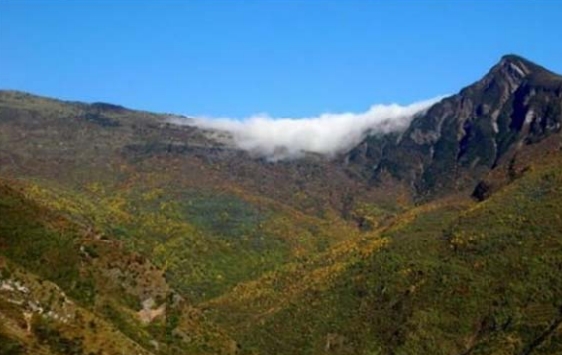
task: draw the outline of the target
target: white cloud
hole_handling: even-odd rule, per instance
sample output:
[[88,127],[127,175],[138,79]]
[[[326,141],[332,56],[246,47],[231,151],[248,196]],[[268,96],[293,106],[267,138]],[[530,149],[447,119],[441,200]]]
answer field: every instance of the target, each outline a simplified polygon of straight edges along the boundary
[[332,157],[337,153],[344,152],[359,143],[366,135],[376,133],[386,133],[405,130],[415,114],[428,108],[444,97],[436,98],[415,103],[405,106],[395,104],[385,105],[373,105],[367,111],[360,113],[326,113],[315,117],[295,118],[274,118],[265,114],[252,116],[244,119],[220,118],[196,118],[183,121],[176,119],[172,123],[190,125],[215,132],[226,132],[230,134],[233,141],[239,148],[260,156],[273,160],[297,158],[308,152],[317,153]]

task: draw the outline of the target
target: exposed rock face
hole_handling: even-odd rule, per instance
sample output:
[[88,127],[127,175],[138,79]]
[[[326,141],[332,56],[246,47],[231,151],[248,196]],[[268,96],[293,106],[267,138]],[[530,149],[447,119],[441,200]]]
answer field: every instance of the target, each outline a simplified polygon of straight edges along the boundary
[[481,80],[465,88],[455,95],[444,99],[413,120],[409,128],[400,137],[377,136],[369,137],[359,146],[350,152],[347,157],[348,164],[360,164],[368,177],[376,181],[380,179],[382,172],[387,171],[395,178],[409,183],[417,196],[436,195],[454,190],[472,189],[484,174],[513,155],[521,146],[538,142],[551,134],[560,132],[562,117],[562,77],[518,56],[509,55],[504,57]]
[[148,324],[152,322],[156,318],[164,315],[166,308],[165,302],[157,308],[155,308],[155,302],[153,298],[148,298],[142,302],[143,307],[138,313],[139,318],[143,324]]

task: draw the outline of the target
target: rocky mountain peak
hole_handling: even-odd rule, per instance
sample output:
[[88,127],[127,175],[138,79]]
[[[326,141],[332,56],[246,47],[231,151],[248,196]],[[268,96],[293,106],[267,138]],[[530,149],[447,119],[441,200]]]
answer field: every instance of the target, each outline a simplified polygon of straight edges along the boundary
[[[504,92],[512,93],[530,76],[538,72],[545,71],[546,70],[522,57],[511,54],[503,56],[497,64],[493,66],[487,74],[478,82],[473,86],[474,90],[481,92],[496,88]],[[471,91],[469,86],[467,92]]]
[[377,182],[386,174],[409,184],[418,195],[447,193],[452,190],[471,189],[479,179],[500,164],[513,158],[523,146],[539,142],[551,135],[559,133],[562,126],[562,77],[522,57],[510,54],[502,57],[483,78],[436,104],[423,114],[416,117],[398,140],[368,137],[359,150],[351,150],[350,155],[351,161],[355,160],[364,166],[375,167],[364,174]]
[[510,74],[514,76],[521,77],[525,77],[530,74],[534,71],[542,69],[539,66],[529,61],[522,57],[516,55],[510,54],[502,57],[497,65],[492,68],[491,72],[502,72]]
[[[550,80],[554,78],[560,78],[559,76],[543,67],[532,62],[520,56],[512,54],[508,54],[501,57],[500,61],[492,67],[486,76],[480,81],[485,88],[495,84],[509,89],[510,93],[514,91],[524,82],[533,81],[538,78],[546,79]],[[482,85],[478,88],[482,90]]]

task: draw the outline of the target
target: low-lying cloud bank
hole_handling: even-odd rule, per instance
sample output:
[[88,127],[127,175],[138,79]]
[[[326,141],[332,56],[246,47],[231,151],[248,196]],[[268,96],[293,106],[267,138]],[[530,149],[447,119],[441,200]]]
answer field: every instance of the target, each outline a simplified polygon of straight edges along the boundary
[[367,111],[360,113],[326,113],[316,117],[294,118],[276,118],[265,115],[257,115],[244,119],[218,118],[196,118],[183,121],[174,119],[174,123],[196,126],[203,129],[229,133],[236,146],[253,154],[275,160],[298,158],[307,152],[322,154],[331,157],[340,152],[344,152],[357,144],[366,136],[370,134],[395,132],[405,130],[414,116],[428,108],[443,97],[418,102],[405,106],[395,104],[385,105],[373,105]]

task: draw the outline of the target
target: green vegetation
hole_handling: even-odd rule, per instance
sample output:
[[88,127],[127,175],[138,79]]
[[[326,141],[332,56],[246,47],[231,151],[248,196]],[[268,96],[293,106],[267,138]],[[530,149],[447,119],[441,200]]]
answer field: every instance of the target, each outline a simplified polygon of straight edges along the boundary
[[[553,354],[561,351],[562,291],[562,277],[559,271],[562,264],[562,208],[559,203],[562,199],[562,171],[559,159],[555,165],[539,168],[485,202],[479,204],[448,201],[431,209],[423,208],[381,232],[380,236],[389,241],[386,246],[343,266],[344,271],[338,273],[320,288],[304,288],[298,297],[279,309],[262,310],[261,304],[282,304],[292,288],[300,285],[295,281],[283,285],[280,291],[257,302],[255,297],[241,304],[241,293],[228,294],[209,306],[218,308],[216,321],[225,325],[239,337],[247,352],[287,354],[316,354],[328,350],[337,354],[375,353],[382,354],[445,354],[458,353],[485,354],[524,353]],[[252,314],[255,320],[240,327],[221,317],[221,314]],[[271,283],[279,283],[281,276],[262,284],[251,285],[257,290],[264,289]]]
[[10,338],[9,338],[2,334],[2,330],[0,328],[0,354],[11,355],[21,355],[25,354],[25,350],[24,345]]
[[[513,92],[506,89],[513,73],[503,60],[482,80],[418,116],[406,132],[370,137],[344,157],[329,161],[313,155],[299,161],[266,162],[215,141],[200,129],[167,124],[167,116],[129,110],[116,105],[61,102],[17,92],[0,92],[0,354],[140,354],[144,355],[215,354],[378,354],[541,355],[562,353],[562,180],[560,78],[531,63],[522,62],[535,71]],[[468,199],[477,183],[479,202]],[[531,108],[537,117],[525,124]],[[521,62],[522,58],[510,56],[505,61]]]

